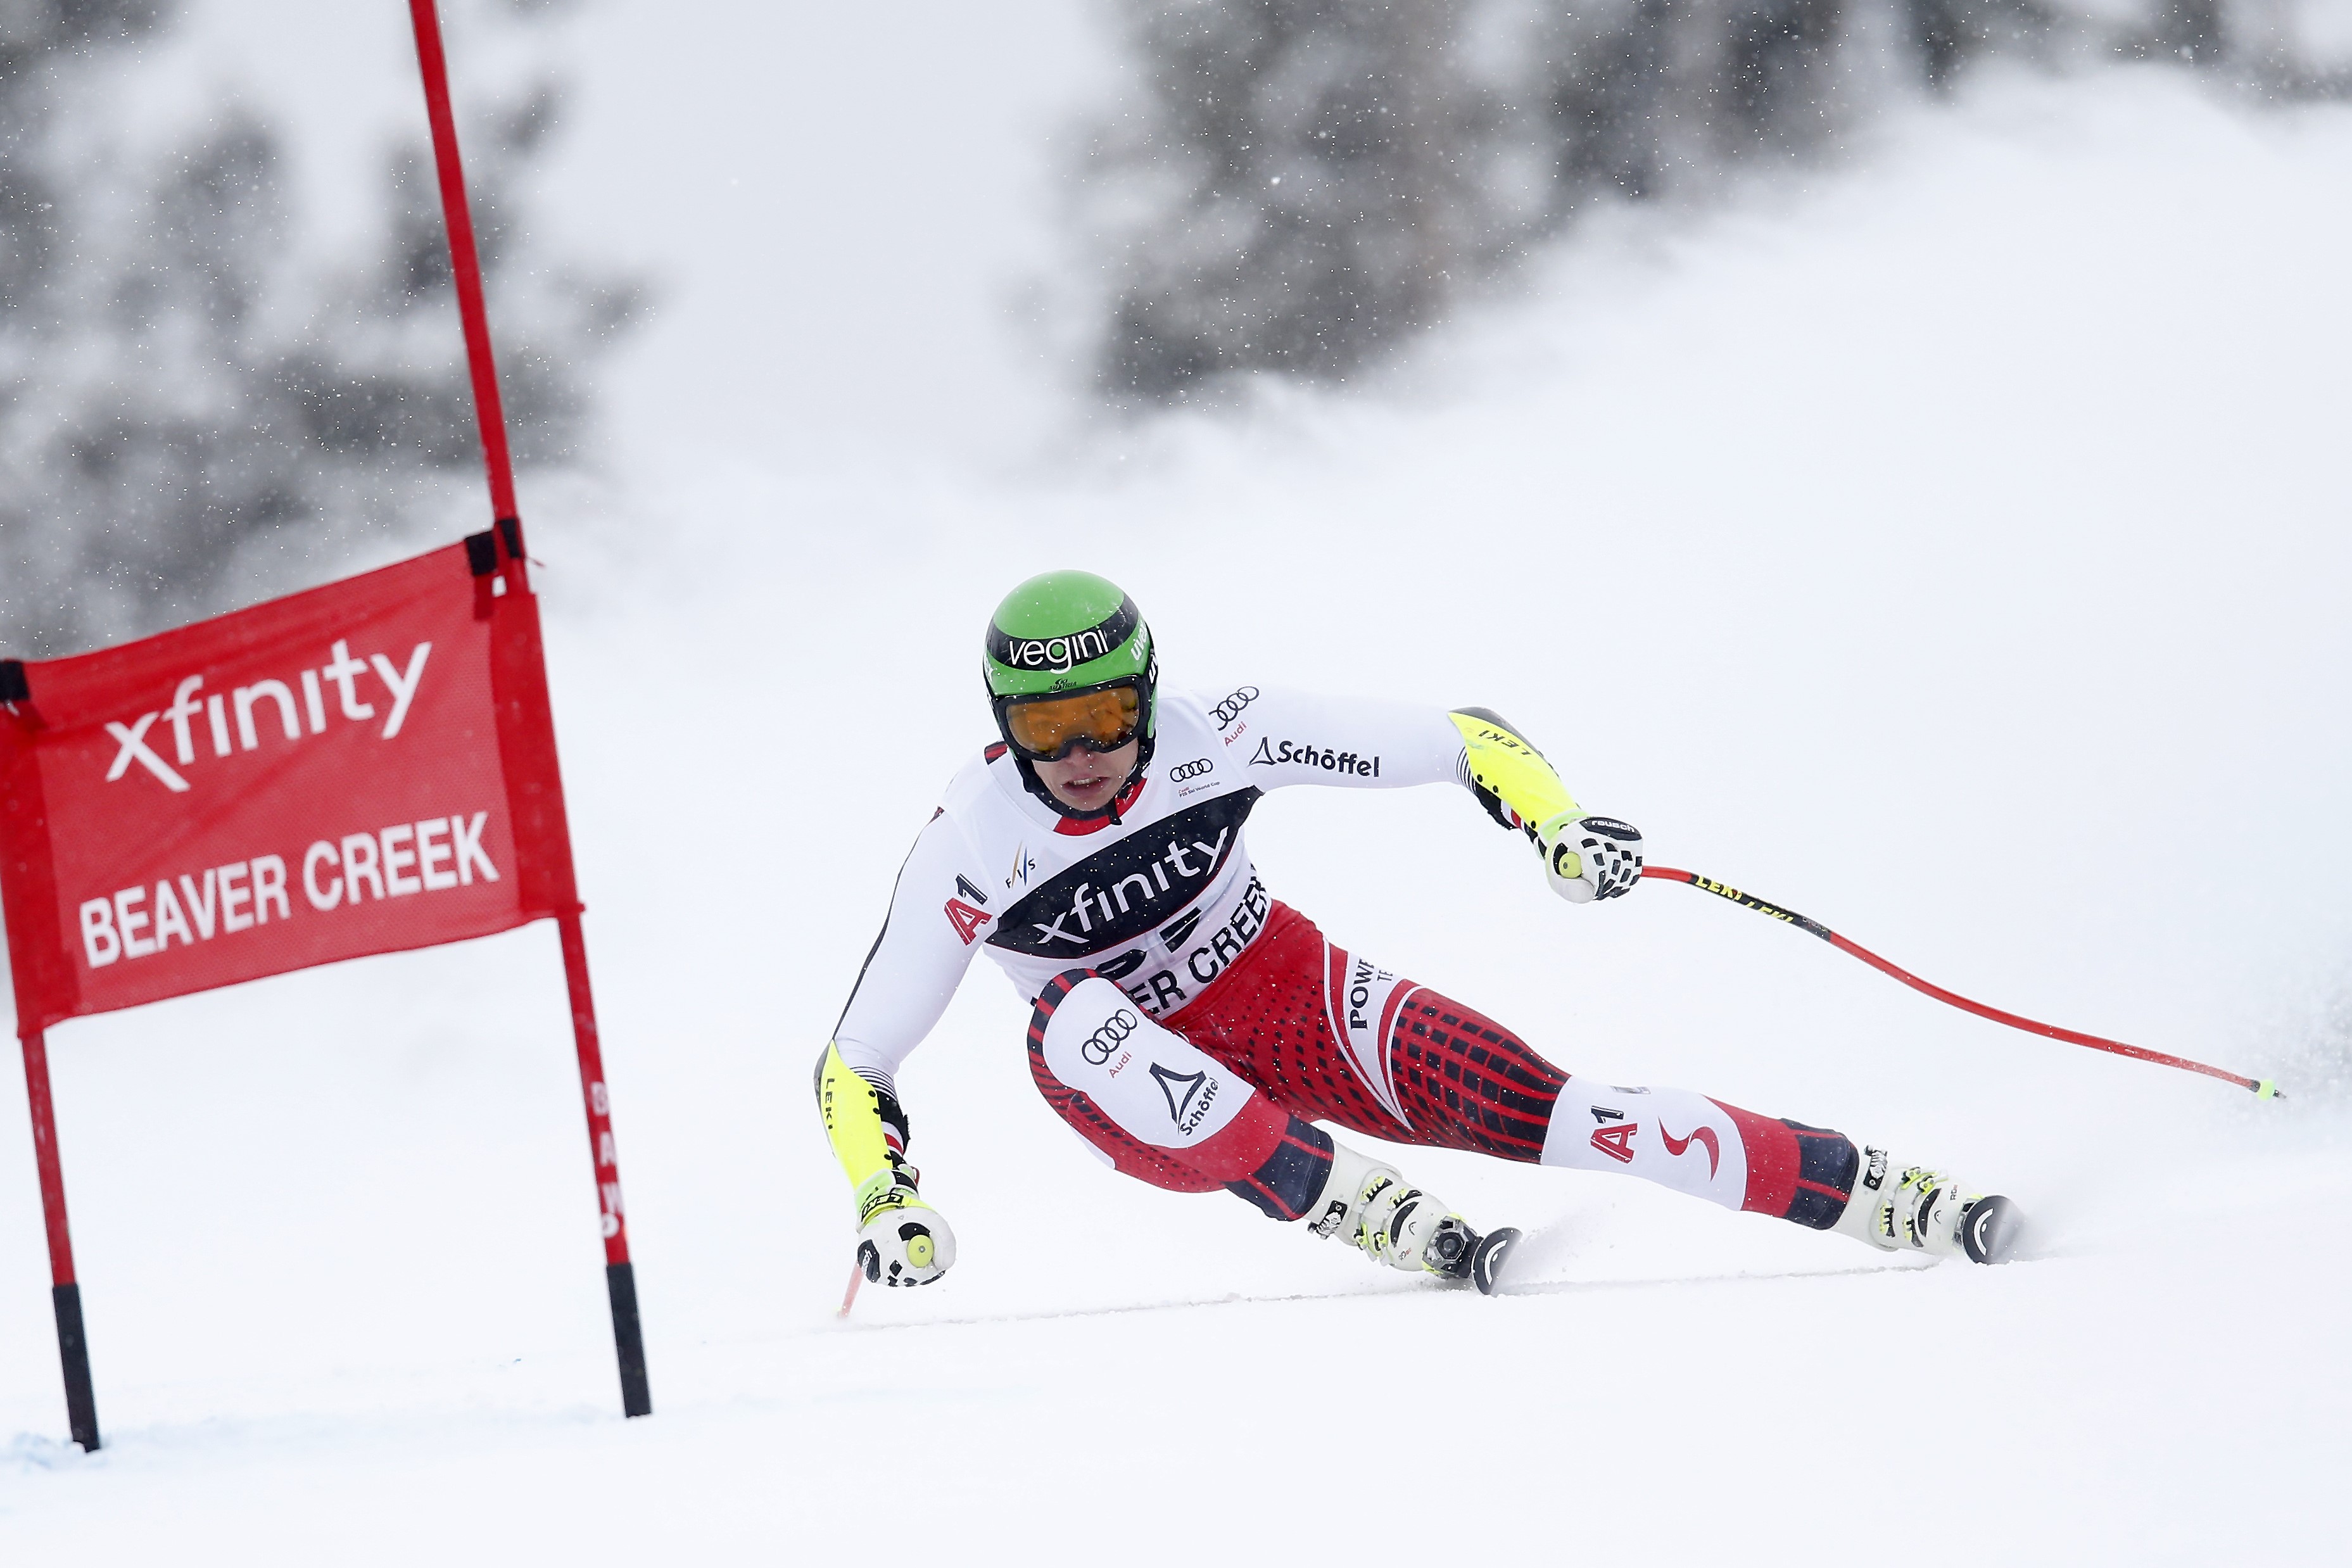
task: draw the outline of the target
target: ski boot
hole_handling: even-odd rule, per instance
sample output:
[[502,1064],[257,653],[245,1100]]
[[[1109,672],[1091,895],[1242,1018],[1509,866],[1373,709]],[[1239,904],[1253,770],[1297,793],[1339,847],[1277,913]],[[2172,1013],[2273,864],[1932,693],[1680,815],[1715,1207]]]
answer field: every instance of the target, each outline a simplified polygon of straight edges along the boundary
[[1318,1206],[1308,1212],[1309,1228],[1324,1239],[1342,1236],[1373,1260],[1396,1268],[1469,1280],[1484,1294],[1495,1291],[1506,1256],[1521,1233],[1507,1226],[1482,1236],[1433,1196],[1408,1185],[1396,1169],[1335,1143],[1332,1166]]
[[1913,1165],[1890,1177],[1891,1163],[1884,1150],[1864,1147],[1852,1197],[1832,1229],[1889,1251],[1912,1250],[1937,1257],[1963,1256],[1976,1264],[1998,1264],[2007,1261],[2014,1250],[2021,1220],[2014,1204],[2005,1196],[1969,1194],[1945,1173]]

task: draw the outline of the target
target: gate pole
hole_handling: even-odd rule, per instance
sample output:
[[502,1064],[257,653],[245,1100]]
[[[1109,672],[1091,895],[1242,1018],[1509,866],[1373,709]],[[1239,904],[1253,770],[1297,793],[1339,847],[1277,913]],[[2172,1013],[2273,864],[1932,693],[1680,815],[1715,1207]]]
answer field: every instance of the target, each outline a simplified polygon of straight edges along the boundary
[[[509,594],[526,591],[526,558],[514,485],[509,446],[496,374],[478,247],[470,216],[448,88],[446,56],[435,0],[409,0],[494,521],[504,546]],[[576,904],[558,921],[605,1245],[607,1282],[625,1416],[649,1415],[652,1408],[635,1283],[583,938]]]
[[580,919],[577,910],[557,917],[602,1215],[608,1288],[625,1416],[649,1415],[652,1407],[620,1178]]
[[43,1030],[36,1028],[21,1037],[37,1169],[53,1277],[52,1293],[72,1440],[88,1451],[97,1451],[100,1444],[80,1300],[72,1257]]

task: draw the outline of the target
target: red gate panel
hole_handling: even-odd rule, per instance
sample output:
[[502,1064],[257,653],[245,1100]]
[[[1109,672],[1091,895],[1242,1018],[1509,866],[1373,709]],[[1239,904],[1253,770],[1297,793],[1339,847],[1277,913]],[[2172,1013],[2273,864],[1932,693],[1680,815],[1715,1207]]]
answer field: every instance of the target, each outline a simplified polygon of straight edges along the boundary
[[26,699],[0,710],[0,873],[22,1030],[333,961],[479,936],[577,909],[545,692],[535,595],[508,592],[488,534],[367,574],[115,648],[22,667]]

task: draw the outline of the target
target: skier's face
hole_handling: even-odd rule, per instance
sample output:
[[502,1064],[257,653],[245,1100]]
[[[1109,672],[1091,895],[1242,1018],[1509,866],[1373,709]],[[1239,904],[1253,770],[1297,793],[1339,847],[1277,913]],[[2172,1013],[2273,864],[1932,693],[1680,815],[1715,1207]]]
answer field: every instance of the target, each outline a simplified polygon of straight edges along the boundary
[[1057,761],[1033,763],[1037,775],[1057,800],[1075,810],[1088,812],[1102,810],[1117,795],[1135,769],[1140,741],[1132,741],[1118,749],[1099,755],[1081,750]]

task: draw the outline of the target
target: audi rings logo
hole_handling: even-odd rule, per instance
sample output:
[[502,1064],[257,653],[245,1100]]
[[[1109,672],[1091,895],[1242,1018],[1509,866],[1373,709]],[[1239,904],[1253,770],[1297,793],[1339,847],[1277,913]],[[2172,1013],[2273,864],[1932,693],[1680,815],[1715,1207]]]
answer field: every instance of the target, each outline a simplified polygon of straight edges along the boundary
[[1140,1019],[1134,1012],[1122,1007],[1093,1032],[1081,1046],[1081,1055],[1091,1065],[1104,1065],[1139,1026]]
[[1171,770],[1168,776],[1171,782],[1179,783],[1196,778],[1212,771],[1213,764],[1208,758],[1199,758],[1179,764]]
[[1262,694],[1255,686],[1244,686],[1234,691],[1212,708],[1212,715],[1221,729],[1231,724],[1241,712]]

